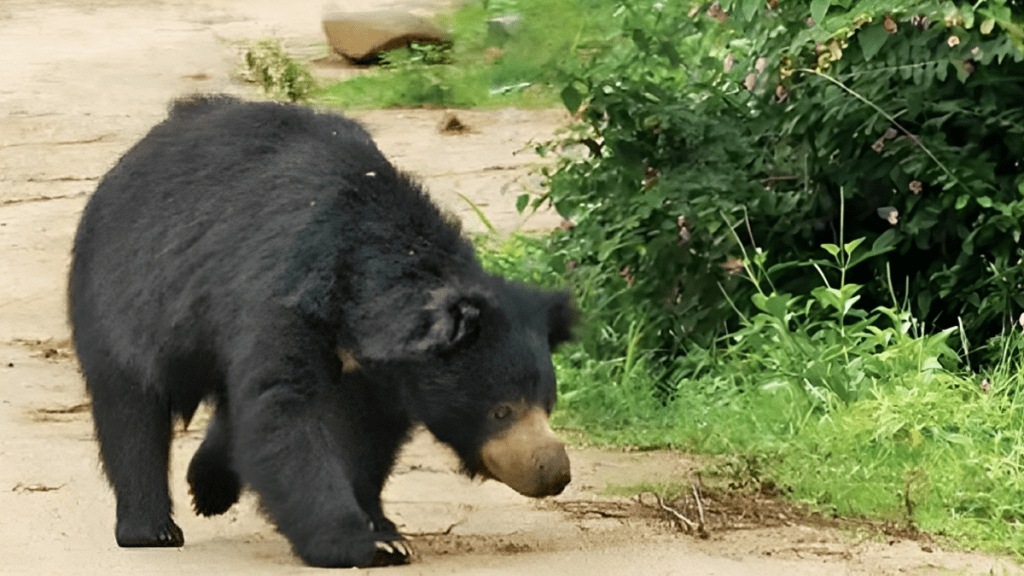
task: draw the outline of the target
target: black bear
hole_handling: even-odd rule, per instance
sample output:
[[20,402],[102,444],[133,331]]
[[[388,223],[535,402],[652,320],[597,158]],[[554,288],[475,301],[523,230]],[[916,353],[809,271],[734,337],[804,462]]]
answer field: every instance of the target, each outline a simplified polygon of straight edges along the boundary
[[168,482],[168,455],[174,420],[189,421],[203,400],[216,406],[204,440],[189,465],[187,475],[196,514],[219,515],[235,504],[244,485],[257,492],[262,506],[302,560],[314,566],[361,566],[406,563],[410,550],[381,508],[380,493],[400,447],[418,423],[455,450],[469,475],[499,480],[534,498],[560,493],[571,478],[567,454],[547,423],[557,392],[550,351],[570,338],[576,312],[568,294],[524,286],[484,272],[458,226],[431,202],[419,184],[390,165],[361,125],[340,116],[291,105],[247,102],[225,96],[196,96],[174,102],[169,113],[106,174],[85,208],[75,239],[69,282],[69,310],[75,347],[88,389],[102,462],[117,499],[115,539],[120,546],[182,546],[185,539],[172,518]]

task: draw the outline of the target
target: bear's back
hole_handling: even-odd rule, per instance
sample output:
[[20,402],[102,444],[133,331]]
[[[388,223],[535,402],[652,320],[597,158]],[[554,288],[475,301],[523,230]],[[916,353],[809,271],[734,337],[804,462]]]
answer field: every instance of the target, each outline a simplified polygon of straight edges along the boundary
[[329,321],[341,303],[369,297],[394,287],[401,278],[448,275],[448,270],[477,271],[472,249],[452,219],[445,217],[417,183],[395,169],[382,155],[367,132],[354,120],[301,107],[267,102],[245,102],[226,96],[199,96],[177,101],[166,119],[156,126],[103,178],[85,210],[76,238],[69,290],[69,306],[74,324],[109,327],[105,332],[119,339],[112,348],[160,349],[170,333],[187,324],[187,336],[225,332],[223,315],[275,304],[293,305]]

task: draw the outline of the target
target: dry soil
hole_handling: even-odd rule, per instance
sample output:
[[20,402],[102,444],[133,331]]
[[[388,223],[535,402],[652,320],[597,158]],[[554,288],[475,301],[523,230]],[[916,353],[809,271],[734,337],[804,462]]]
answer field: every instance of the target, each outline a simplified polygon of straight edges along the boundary
[[[224,516],[203,520],[190,514],[183,468],[200,439],[205,415],[175,437],[172,473],[177,519],[187,535],[185,548],[169,550],[121,550],[113,538],[113,499],[100,471],[82,382],[69,349],[64,301],[66,272],[73,232],[84,203],[99,178],[134,141],[163,116],[170,98],[197,91],[222,91],[258,98],[256,91],[235,78],[240,46],[252,39],[276,36],[300,56],[323,55],[320,2],[259,0],[0,0],[0,301],[0,574],[274,574],[312,572],[294,558],[286,542],[258,513],[251,495]],[[673,453],[629,453],[573,448],[574,481],[562,496],[541,501],[529,500],[496,483],[475,483],[456,474],[451,455],[423,433],[409,446],[385,492],[386,508],[419,552],[412,566],[366,571],[384,574],[492,574],[496,575],[631,574],[745,575],[1022,573],[1014,562],[979,554],[945,551],[925,540],[843,529],[750,500],[730,529],[714,529],[706,540],[687,535],[648,496],[643,502],[603,495],[609,485],[689,480],[694,465],[687,456]],[[483,227],[459,193],[475,202],[501,230],[550,228],[559,222],[551,213],[523,221],[512,208],[514,195],[537,184],[529,142],[549,137],[566,118],[557,111],[457,112],[471,131],[453,136],[437,131],[443,110],[401,110],[358,113],[395,163],[423,179],[438,201],[462,215],[471,230]],[[443,0],[345,0],[332,8],[358,10],[403,6],[425,11],[443,8]],[[329,60],[314,67],[324,77],[353,72]]]

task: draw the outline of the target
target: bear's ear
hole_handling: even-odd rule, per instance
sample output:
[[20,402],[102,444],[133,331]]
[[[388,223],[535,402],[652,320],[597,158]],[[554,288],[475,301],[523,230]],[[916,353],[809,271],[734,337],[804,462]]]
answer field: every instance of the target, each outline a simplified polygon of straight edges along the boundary
[[572,340],[574,336],[573,331],[579,317],[579,313],[573,301],[571,294],[567,292],[559,292],[554,294],[549,303],[547,315],[548,321],[548,337],[549,345],[552,350],[556,349],[559,345]]
[[391,360],[408,360],[431,354],[444,353],[470,341],[476,336],[479,330],[480,305],[472,299],[449,290],[435,292],[430,302],[421,309],[410,312],[408,317],[363,334],[359,345],[360,357],[372,360],[386,361]]
[[457,299],[438,306],[429,306],[423,310],[423,319],[419,330],[412,333],[403,346],[411,355],[450,351],[475,337],[479,329],[480,308],[477,304],[467,299]]

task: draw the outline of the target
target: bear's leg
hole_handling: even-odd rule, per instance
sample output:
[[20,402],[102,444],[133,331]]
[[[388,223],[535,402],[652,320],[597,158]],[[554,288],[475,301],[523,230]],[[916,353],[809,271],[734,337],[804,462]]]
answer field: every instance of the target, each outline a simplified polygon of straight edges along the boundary
[[[373,530],[384,534],[399,534],[396,525],[384,514],[380,497],[384,485],[391,472],[394,460],[406,437],[406,432],[409,426],[408,422],[387,422],[390,426],[379,427],[375,426],[368,426],[363,433],[366,437],[360,439],[360,443],[365,443],[364,451],[360,456],[364,471],[368,474],[366,481],[357,486],[356,497],[371,519]],[[375,435],[378,442],[370,442]]]
[[193,506],[197,515],[210,516],[222,514],[238,501],[241,489],[241,483],[232,463],[230,425],[226,401],[221,400],[208,426],[204,441],[194,455],[188,467],[187,478],[193,499]]
[[178,547],[184,544],[183,532],[171,519],[171,501],[168,489],[168,460],[172,429],[172,417],[169,402],[154,390],[148,390],[116,368],[104,371],[93,370],[85,374],[92,397],[92,410],[104,468],[114,490],[117,502],[116,542],[123,547]]
[[359,481],[360,470],[351,444],[359,440],[346,433],[346,405],[326,401],[336,377],[327,352],[318,355],[314,346],[283,342],[279,334],[295,334],[297,329],[277,328],[267,339],[267,344],[237,359],[228,383],[235,465],[241,477],[260,497],[262,506],[272,517],[281,533],[289,539],[295,552],[309,565],[327,567],[373,566],[403,564],[409,561],[410,552],[401,536],[393,532],[374,531],[370,514],[359,505],[354,487]]

